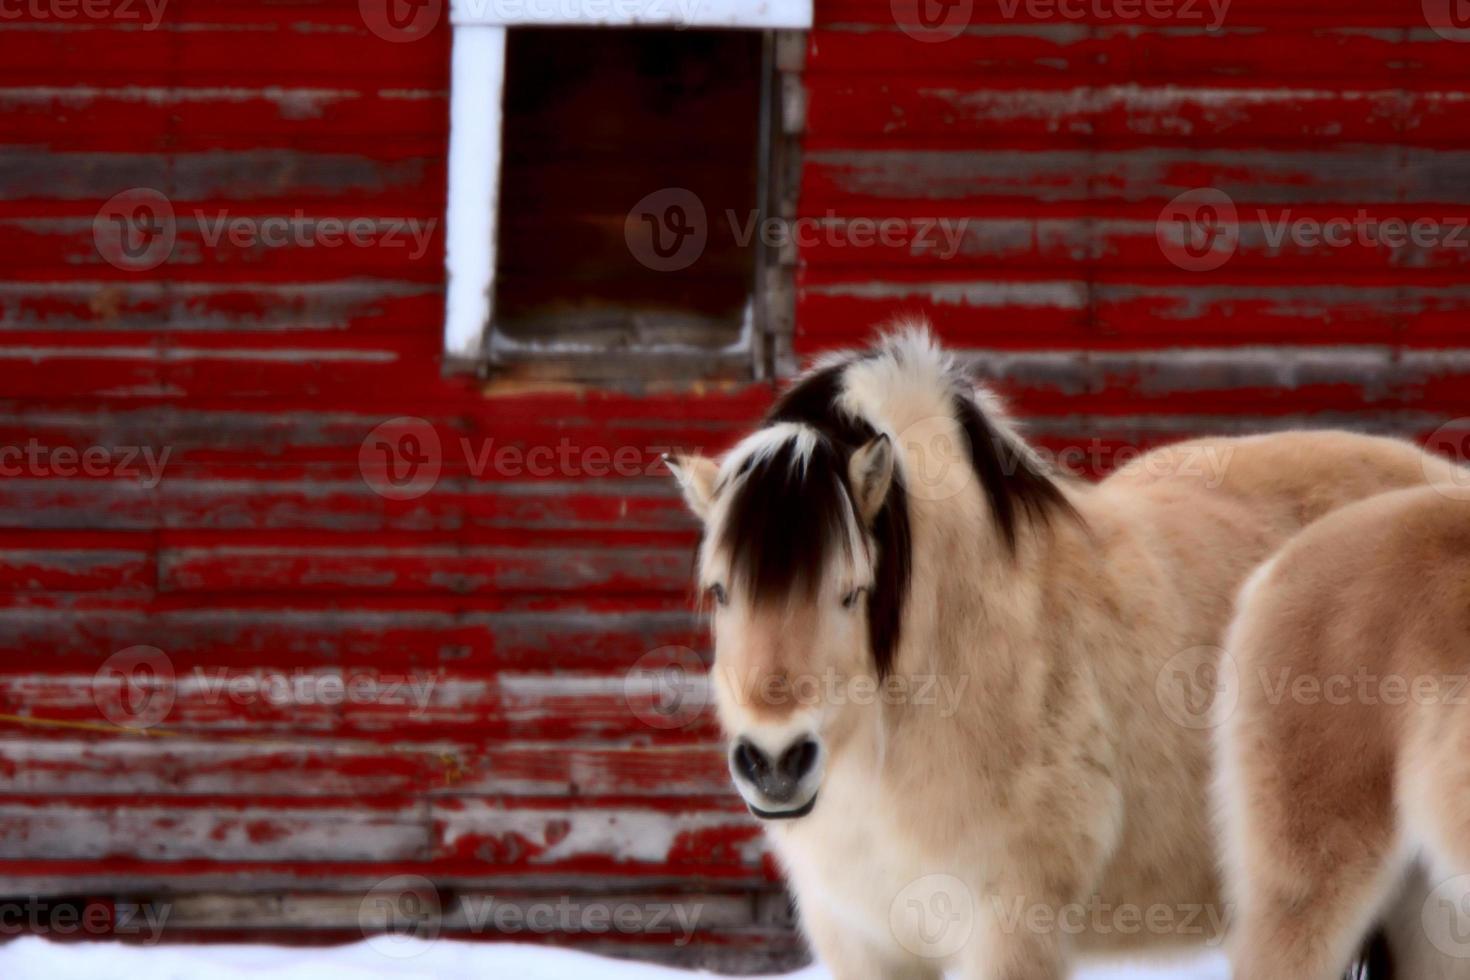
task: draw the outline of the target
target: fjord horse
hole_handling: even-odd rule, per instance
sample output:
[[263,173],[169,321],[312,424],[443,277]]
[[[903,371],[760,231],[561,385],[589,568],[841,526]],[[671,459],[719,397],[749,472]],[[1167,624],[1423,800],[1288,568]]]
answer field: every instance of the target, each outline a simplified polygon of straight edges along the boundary
[[922,327],[892,333],[870,350],[827,357],[784,392],[759,428],[717,461],[695,456],[670,460],[688,503],[705,525],[697,566],[714,634],[713,686],[735,786],[766,831],[795,895],[804,932],[834,977],[933,978],[948,970],[971,980],[1061,980],[1080,957],[1186,948],[1219,941],[1228,924],[1208,803],[1212,756],[1208,719],[1218,655],[1236,592],[1250,572],[1303,526],[1338,507],[1450,469],[1403,442],[1339,432],[1298,432],[1186,442],[1145,454],[1095,486],[1056,476],[1018,434],[994,397],[974,385]]
[[1239,695],[1220,704],[1218,787],[1228,895],[1238,912],[1231,950],[1236,980],[1327,980],[1339,975],[1373,922],[1383,921],[1395,976],[1411,980],[1470,978],[1470,493],[1470,484],[1462,473],[1457,483],[1390,493],[1337,510],[1305,530],[1248,580],[1228,637],[1226,670]]

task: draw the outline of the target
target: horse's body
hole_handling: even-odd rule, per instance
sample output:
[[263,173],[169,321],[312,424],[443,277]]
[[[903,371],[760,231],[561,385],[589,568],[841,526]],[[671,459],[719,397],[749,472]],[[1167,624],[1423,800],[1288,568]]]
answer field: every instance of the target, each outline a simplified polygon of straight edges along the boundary
[[[1459,483],[1392,493],[1339,510],[1303,532],[1258,572],[1243,591],[1227,649],[1240,680],[1239,703],[1220,727],[1220,780],[1228,890],[1239,909],[1238,935],[1232,939],[1237,980],[1323,980],[1337,976],[1364,932],[1388,906],[1387,927],[1396,958],[1395,975],[1411,980],[1470,977],[1470,877],[1470,833],[1470,485]],[[1408,878],[1414,863],[1428,871]]]
[[[1305,525],[1336,508],[1450,469],[1405,443],[1333,431],[1187,442],[1146,455],[1094,487],[1047,476],[987,395],[974,392],[924,335],[909,334],[868,356],[835,362],[798,384],[774,410],[771,423],[716,464],[687,459],[676,465],[691,503],[707,522],[700,572],[717,597],[715,685],[724,725],[737,747],[731,761],[737,784],[757,815],[776,818],[767,828],[795,892],[804,929],[834,977],[934,977],[943,969],[995,980],[1059,980],[1079,955],[1174,948],[1218,940],[1230,917],[1220,897],[1208,793],[1212,763],[1209,726],[1215,662],[1237,589],[1253,569]],[[787,589],[784,603],[762,600],[759,576],[743,573],[741,550],[785,546],[767,528],[764,546],[739,540],[761,482],[792,445],[791,491],[820,478],[821,439],[834,443],[852,518],[868,530],[855,557],[834,546],[810,565],[827,588]],[[771,705],[755,681],[776,677],[778,689],[806,671],[840,679],[841,703],[792,700]],[[967,446],[965,479],[933,478],[936,447]],[[844,620],[855,587],[868,593],[866,633]],[[853,698],[855,678],[887,685],[901,697]],[[895,581],[908,582],[897,627],[882,592]],[[895,542],[912,542],[908,578],[890,574]],[[907,514],[904,534],[891,532],[897,509]],[[796,506],[773,492],[765,508]],[[840,416],[829,424],[815,404]]]

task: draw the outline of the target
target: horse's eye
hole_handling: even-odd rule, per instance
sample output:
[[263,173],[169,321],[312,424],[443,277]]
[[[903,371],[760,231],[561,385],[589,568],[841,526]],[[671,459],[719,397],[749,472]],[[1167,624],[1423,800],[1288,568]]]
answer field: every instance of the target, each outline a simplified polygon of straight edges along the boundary
[[866,590],[863,588],[855,588],[841,598],[842,607],[849,610],[855,607],[859,599]]
[[718,605],[723,606],[727,605],[728,599],[724,586],[718,582],[708,587],[707,593]]

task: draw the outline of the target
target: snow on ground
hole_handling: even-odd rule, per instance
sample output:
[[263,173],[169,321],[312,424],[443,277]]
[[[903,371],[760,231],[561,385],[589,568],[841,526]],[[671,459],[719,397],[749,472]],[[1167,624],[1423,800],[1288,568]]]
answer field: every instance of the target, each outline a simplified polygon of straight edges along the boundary
[[[390,954],[369,942],[326,948],[293,948],[257,945],[177,945],[137,946],[98,942],[55,944],[36,937],[22,937],[0,947],[0,976],[8,980],[113,980],[120,977],[153,980],[292,980],[578,980],[688,980],[707,975],[602,958],[570,951],[526,945],[455,942],[396,942]],[[1214,956],[1169,966],[1120,966],[1086,970],[1077,980],[1228,980],[1228,969],[1220,957]],[[815,967],[788,976],[785,980],[827,980],[827,973]]]

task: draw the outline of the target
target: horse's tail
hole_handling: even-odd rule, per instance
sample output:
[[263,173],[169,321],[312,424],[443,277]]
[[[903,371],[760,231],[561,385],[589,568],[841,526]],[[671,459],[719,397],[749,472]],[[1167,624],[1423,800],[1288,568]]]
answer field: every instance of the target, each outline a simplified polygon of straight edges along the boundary
[[1378,927],[1366,940],[1345,980],[1394,980],[1394,968],[1392,955],[1386,934],[1382,927]]

